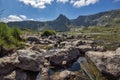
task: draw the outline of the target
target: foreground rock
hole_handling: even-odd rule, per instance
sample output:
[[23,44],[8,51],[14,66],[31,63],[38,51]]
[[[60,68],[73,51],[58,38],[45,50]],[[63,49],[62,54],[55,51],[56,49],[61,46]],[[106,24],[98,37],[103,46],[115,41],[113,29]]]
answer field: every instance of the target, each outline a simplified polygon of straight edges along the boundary
[[11,48],[9,49],[4,48],[0,43],[0,57],[1,57],[12,54],[14,50],[14,49]]
[[41,68],[41,72],[37,75],[36,80],[50,80],[50,77],[48,68]]
[[51,65],[59,67],[71,66],[72,63],[76,61],[81,54],[80,50],[77,48],[69,47],[71,48],[61,49],[54,53],[55,54],[51,56],[49,60],[50,60]]
[[27,73],[24,71],[20,70],[16,70],[16,74],[15,79],[18,80],[27,80]]
[[30,36],[26,39],[29,43],[33,44],[31,43],[39,44],[40,42],[38,37],[36,36]]
[[75,73],[67,70],[63,70],[65,71],[60,72],[59,77],[60,80],[69,79],[70,79],[75,77]]
[[86,55],[97,67],[104,75],[108,75],[108,79],[109,77],[110,79],[111,80],[112,77],[113,79],[112,80],[120,79],[120,49],[119,47],[116,51],[112,51],[102,52],[98,52],[90,51],[86,53]]
[[0,75],[8,74],[9,73],[15,69],[15,65],[14,67],[13,63],[15,59],[16,55],[11,55],[13,56],[0,58]]
[[44,58],[43,53],[41,53],[36,51],[30,50],[19,50],[17,51],[18,57],[16,59],[15,63],[14,63],[16,67],[20,68],[24,70],[37,71],[39,71],[39,66],[43,64],[44,62]]

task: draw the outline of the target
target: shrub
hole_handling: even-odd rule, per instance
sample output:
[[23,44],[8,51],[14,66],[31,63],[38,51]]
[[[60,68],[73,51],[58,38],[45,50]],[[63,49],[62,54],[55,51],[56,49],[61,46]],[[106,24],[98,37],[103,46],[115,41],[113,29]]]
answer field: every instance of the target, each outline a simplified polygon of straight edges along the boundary
[[10,36],[10,32],[8,26],[6,24],[2,23],[0,23],[0,39],[6,39]]
[[11,33],[14,38],[18,40],[20,40],[20,33],[21,33],[19,28],[15,27],[14,26],[11,30]]
[[21,42],[20,37],[20,30],[19,29],[15,27],[14,28],[10,28],[6,25],[8,24],[2,23],[0,23],[0,44],[4,46],[3,47],[9,48],[13,47],[17,47],[21,44],[20,40]]
[[42,32],[41,36],[46,36],[47,37],[52,35],[56,35],[56,31],[52,30],[46,30]]

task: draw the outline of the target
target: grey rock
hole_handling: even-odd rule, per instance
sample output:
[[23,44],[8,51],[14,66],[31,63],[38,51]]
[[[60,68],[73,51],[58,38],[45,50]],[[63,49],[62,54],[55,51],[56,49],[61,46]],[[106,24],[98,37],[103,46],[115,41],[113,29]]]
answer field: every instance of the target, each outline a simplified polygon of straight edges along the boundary
[[86,55],[97,67],[100,71],[104,73],[113,75],[116,79],[117,78],[120,76],[120,51],[119,53],[120,49],[119,47],[116,51],[110,51],[102,52],[88,51],[86,54]]
[[48,68],[42,68],[41,71],[42,72],[38,74],[36,80],[50,80]]
[[65,71],[60,72],[59,76],[58,76],[60,80],[70,79],[72,79],[70,78],[75,76],[75,73],[67,70],[63,70]]
[[33,43],[33,42],[37,44],[40,43],[39,40],[40,39],[35,36],[29,36],[27,39],[28,42]]
[[[72,48],[61,49],[54,53],[55,54],[51,56],[50,59],[50,64],[55,66],[62,67],[64,66],[62,65],[66,66],[70,66],[73,62],[77,60],[80,55],[81,55],[79,50],[80,49],[76,48],[70,47]],[[64,61],[66,64],[63,64]]]
[[7,74],[14,70],[15,68],[15,66],[13,64],[14,61],[16,56],[15,55],[11,55],[13,56],[0,58],[0,75]]
[[16,67],[18,67],[24,70],[37,71],[39,71],[39,66],[44,64],[44,58],[43,53],[40,53],[36,51],[30,50],[19,50],[17,51],[18,57],[16,58],[16,62],[14,63]]

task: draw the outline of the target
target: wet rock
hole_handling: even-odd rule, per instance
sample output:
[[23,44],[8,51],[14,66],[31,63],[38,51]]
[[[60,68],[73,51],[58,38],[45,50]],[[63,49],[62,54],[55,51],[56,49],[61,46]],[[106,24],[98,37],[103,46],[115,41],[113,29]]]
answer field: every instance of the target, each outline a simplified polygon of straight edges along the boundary
[[[54,53],[55,54],[51,56],[50,59],[50,64],[58,67],[69,66],[78,59],[79,56],[81,55],[79,50],[80,49],[76,48],[70,47],[72,48],[62,49],[61,49]],[[65,63],[65,64],[62,63],[66,62]]]
[[20,68],[24,70],[37,71],[39,71],[39,66],[44,64],[44,58],[43,53],[37,52],[38,51],[28,50],[19,50],[17,51],[18,57],[16,58],[16,62],[14,63],[16,67]]
[[120,78],[120,52],[119,54],[120,48],[119,48],[115,51],[110,51],[102,52],[88,51],[86,54],[86,55],[97,67],[104,75],[107,75],[112,76],[108,78],[112,78],[111,77],[114,79]]

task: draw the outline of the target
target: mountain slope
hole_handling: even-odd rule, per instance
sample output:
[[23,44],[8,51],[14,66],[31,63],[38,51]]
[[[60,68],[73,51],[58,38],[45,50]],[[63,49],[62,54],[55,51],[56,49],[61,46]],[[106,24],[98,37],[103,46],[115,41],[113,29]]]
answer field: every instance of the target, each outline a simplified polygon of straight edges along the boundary
[[120,9],[116,10],[113,10],[99,13],[92,15],[84,16],[80,16],[76,19],[75,19],[72,21],[74,25],[81,26],[103,26],[112,25],[110,26],[115,25],[117,24],[118,26],[118,22],[120,25],[119,21],[120,23]]
[[35,30],[39,30],[48,29],[52,29],[58,31],[68,31],[69,30],[68,26],[71,25],[71,22],[68,18],[61,14],[60,16],[59,14],[59,17],[52,21],[43,22],[33,21],[25,21],[15,22],[11,22],[7,23],[10,27],[15,26],[17,26],[21,28],[27,28]]
[[13,22],[9,22],[8,25],[12,27],[13,26],[17,26],[21,28],[27,28],[35,30],[51,29],[58,31],[68,31],[71,25],[72,26],[76,27],[87,26],[120,26],[120,9],[116,9],[118,10],[113,10],[99,13],[91,15],[83,16],[79,16],[78,18],[71,20],[69,19],[65,16],[61,14],[54,20],[52,21],[43,22],[35,21],[27,21]]

